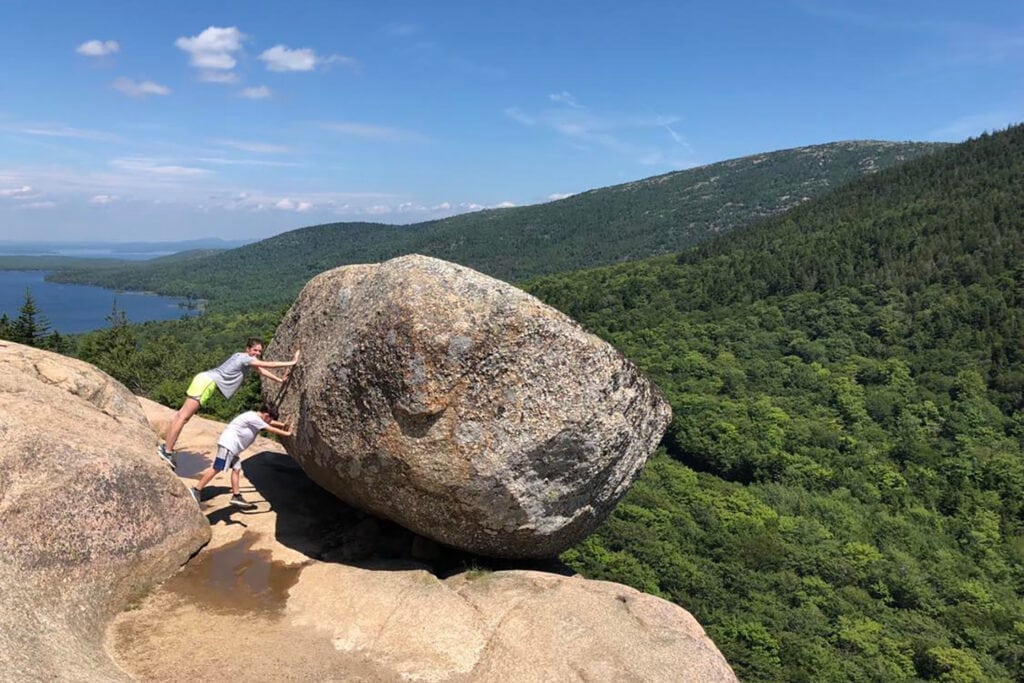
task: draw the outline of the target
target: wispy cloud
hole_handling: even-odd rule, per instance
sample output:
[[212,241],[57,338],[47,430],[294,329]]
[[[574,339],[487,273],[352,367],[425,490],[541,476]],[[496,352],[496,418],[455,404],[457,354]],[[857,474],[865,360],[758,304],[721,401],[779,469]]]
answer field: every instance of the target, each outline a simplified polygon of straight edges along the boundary
[[267,86],[261,85],[244,88],[238,94],[242,97],[247,99],[256,100],[266,99],[272,96],[272,90]]
[[[685,139],[671,126],[679,121],[678,117],[653,114],[600,114],[579,103],[569,92],[562,92],[547,96],[549,100],[561,105],[528,114],[518,107],[505,108],[505,116],[524,126],[552,131],[580,150],[602,149],[631,160],[639,165],[650,166],[686,167],[693,164],[685,159],[693,153]],[[660,138],[654,133],[658,130],[663,131]]]
[[371,140],[390,142],[426,142],[426,137],[417,132],[401,128],[356,122],[343,121],[341,122],[325,122],[320,124],[322,129],[346,135]]
[[111,40],[104,41],[98,40],[89,40],[79,45],[76,49],[77,53],[85,56],[96,57],[101,57],[116,53],[120,51],[120,47],[117,41]]
[[135,173],[142,173],[160,176],[183,177],[193,177],[202,176],[212,173],[207,169],[182,166],[168,163],[161,160],[133,157],[113,159],[109,164],[114,168]]
[[23,134],[37,136],[112,142],[122,140],[119,136],[107,132],[78,128],[61,124],[43,123],[2,126],[3,129]]
[[171,90],[169,87],[150,81],[137,82],[129,78],[122,77],[117,79],[112,83],[112,87],[120,92],[132,97],[142,98],[151,95],[156,95],[165,96],[170,94]]
[[10,188],[0,188],[0,197],[5,198],[13,198],[20,199],[32,196],[34,193],[32,188],[26,184],[20,187]]
[[552,193],[546,198],[550,201],[555,201],[567,198],[574,195],[571,193]]
[[250,141],[227,139],[214,139],[209,141],[214,144],[235,149],[242,151],[263,154],[284,154],[289,153],[293,150],[284,145],[254,141]]
[[1024,120],[1024,112],[1019,112],[1015,115],[1008,112],[994,112],[963,117],[959,118],[940,128],[929,132],[927,136],[930,140],[954,142],[959,142],[986,132],[992,132],[1003,129]]
[[584,108],[575,99],[572,94],[566,91],[561,91],[563,92],[550,94],[547,96],[551,101],[568,106],[572,108],[579,109]]
[[1024,32],[1020,26],[997,26],[965,21],[953,22],[934,19],[925,14],[899,15],[903,5],[896,3],[889,5],[892,9],[887,13],[854,10],[832,3],[798,0],[797,5],[808,14],[870,32],[909,34],[925,38],[926,47],[913,57],[914,62],[898,67],[903,76],[935,71],[953,66],[988,65],[1024,59]]
[[423,30],[418,24],[410,23],[394,23],[389,25],[385,29],[387,35],[395,37],[406,37],[418,34]]
[[268,70],[276,72],[306,72],[330,64],[337,63],[352,67],[357,67],[359,62],[353,58],[341,55],[318,56],[312,48],[291,49],[284,45],[279,44],[264,51],[258,58],[265,63]]
[[95,205],[105,205],[110,204],[116,201],[117,199],[115,196],[102,194],[100,195],[95,195],[89,199],[89,203]]
[[252,166],[293,168],[305,166],[301,163],[259,159],[238,159],[218,157],[198,157],[193,160],[199,163],[229,166]]
[[210,26],[199,34],[191,37],[180,37],[174,42],[177,47],[188,54],[190,58],[190,64],[200,70],[200,79],[208,82],[227,83],[234,82],[237,77],[232,73],[237,63],[236,55],[241,53],[243,49],[242,44],[246,37],[237,27],[222,27]]
[[34,202],[16,205],[18,206],[16,208],[33,210],[48,209],[56,207],[57,203],[53,201],[47,200],[46,201]]

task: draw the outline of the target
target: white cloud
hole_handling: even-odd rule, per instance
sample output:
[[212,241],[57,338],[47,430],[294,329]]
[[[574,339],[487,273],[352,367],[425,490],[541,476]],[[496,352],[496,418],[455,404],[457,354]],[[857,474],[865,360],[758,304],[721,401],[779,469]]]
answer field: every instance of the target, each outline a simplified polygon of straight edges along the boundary
[[113,88],[129,96],[142,98],[151,95],[158,95],[165,96],[171,94],[171,89],[166,86],[161,85],[151,81],[147,81],[137,82],[128,78],[122,77],[115,80],[112,84]]
[[239,81],[237,74],[232,71],[224,71],[202,70],[198,77],[201,82],[224,84],[233,84]]
[[15,188],[0,188],[0,197],[23,198],[32,195],[33,191],[31,187],[27,185]]
[[578,104],[572,94],[566,91],[563,91],[559,93],[549,94],[548,97],[551,101],[568,106],[572,108],[579,109],[583,108],[582,105]]
[[242,151],[256,153],[282,154],[291,153],[290,148],[284,145],[254,141],[250,141],[227,139],[215,139],[210,141],[215,144],[228,147]]
[[339,55],[333,55],[325,57],[318,56],[312,48],[291,49],[284,45],[279,44],[263,52],[259,57],[270,71],[281,72],[302,72],[311,71],[320,66],[335,63],[339,63],[353,67],[358,67],[358,61],[350,57]]
[[552,193],[546,198],[550,201],[555,201],[567,198],[574,195],[571,193]]
[[1022,115],[1014,115],[1008,112],[995,112],[961,117],[938,129],[934,130],[927,134],[927,139],[939,141],[961,142],[970,137],[977,136],[985,132],[991,132],[1003,129],[1024,119]]
[[492,208],[512,208],[516,206],[516,204],[510,201],[502,201]]
[[90,204],[98,205],[102,205],[109,204],[117,200],[115,196],[100,194],[102,195],[96,195],[89,199]]
[[425,137],[419,133],[401,128],[347,121],[322,123],[321,127],[326,130],[361,138],[391,142],[410,141],[420,142],[425,141]]
[[259,86],[248,87],[238,92],[241,97],[248,99],[256,100],[269,98],[272,94],[271,89],[264,85]]
[[120,47],[117,41],[109,40],[105,41],[95,40],[90,40],[83,43],[76,48],[76,52],[79,54],[92,57],[99,57],[109,55],[120,51]]
[[192,177],[206,175],[211,172],[206,169],[168,164],[157,160],[133,157],[128,157],[111,160],[110,165],[121,170],[133,172],[145,173],[161,176]]
[[306,48],[292,50],[283,45],[277,45],[261,53],[259,57],[266,65],[269,70],[278,72],[299,71],[309,71],[315,69],[317,62],[317,57],[312,49]]
[[395,23],[388,26],[386,29],[388,35],[396,37],[402,37],[411,36],[420,33],[422,29],[419,25],[408,23]]
[[548,99],[569,106],[545,109],[533,114],[527,114],[517,107],[506,108],[505,113],[509,118],[525,126],[551,130],[565,139],[568,144],[584,152],[603,150],[645,166],[686,167],[692,165],[687,162],[676,160],[681,146],[686,154],[693,152],[684,138],[670,126],[680,120],[676,116],[622,114],[602,115],[578,104],[568,92],[549,95]]
[[76,128],[62,124],[40,123],[38,124],[25,124],[13,126],[6,129],[24,134],[47,137],[69,138],[100,141],[120,141],[119,136],[107,132]]
[[537,124],[536,119],[523,113],[518,107],[510,107],[505,110],[506,116],[524,125],[532,126]]
[[274,204],[274,209],[301,212],[308,212],[313,208],[313,204],[309,201],[293,200],[290,198],[286,197],[281,199]]
[[210,26],[198,35],[190,37],[179,37],[174,44],[190,56],[190,64],[201,70],[201,79],[210,82],[233,82],[233,74],[225,74],[235,68],[237,62],[235,55],[242,51],[242,43],[247,37],[235,27],[220,27]]

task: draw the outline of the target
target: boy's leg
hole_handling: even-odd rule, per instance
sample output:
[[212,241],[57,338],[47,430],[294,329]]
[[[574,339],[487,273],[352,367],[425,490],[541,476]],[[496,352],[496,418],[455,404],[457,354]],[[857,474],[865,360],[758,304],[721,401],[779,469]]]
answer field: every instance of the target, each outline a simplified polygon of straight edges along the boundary
[[244,499],[240,492],[240,470],[241,472],[240,459],[238,456],[234,456],[233,467],[231,473],[231,482],[233,494],[230,501],[231,505],[247,510],[255,509],[256,505]]
[[199,482],[193,487],[201,491],[218,473],[212,466],[203,471]]

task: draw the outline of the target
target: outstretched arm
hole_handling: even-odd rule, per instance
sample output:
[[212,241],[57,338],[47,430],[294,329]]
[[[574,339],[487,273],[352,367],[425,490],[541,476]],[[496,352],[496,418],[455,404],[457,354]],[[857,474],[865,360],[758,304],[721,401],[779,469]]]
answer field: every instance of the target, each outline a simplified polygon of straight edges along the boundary
[[286,368],[296,365],[300,357],[300,351],[297,349],[291,361],[266,361],[258,359],[253,359],[251,362],[251,366],[258,369],[275,368]]
[[291,370],[286,370],[283,376],[279,377],[274,373],[264,367],[257,367],[256,369],[260,376],[274,381],[280,383],[286,382]]
[[[274,421],[264,429],[269,432],[281,436],[289,437],[294,434],[294,430],[287,424]],[[280,427],[274,425],[281,425]]]

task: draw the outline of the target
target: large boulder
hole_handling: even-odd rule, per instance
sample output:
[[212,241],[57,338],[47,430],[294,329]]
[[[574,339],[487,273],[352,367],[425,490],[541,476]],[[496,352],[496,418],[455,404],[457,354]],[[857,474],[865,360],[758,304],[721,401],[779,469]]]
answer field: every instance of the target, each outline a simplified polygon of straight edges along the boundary
[[301,347],[302,360],[285,387],[264,382],[264,399],[277,404],[282,416],[296,420],[298,433],[285,444],[314,481],[347,502],[445,544],[468,551],[500,557],[542,557],[554,555],[585,537],[602,521],[633,482],[670,421],[670,408],[655,387],[621,354],[564,315],[514,287],[458,265],[422,256],[403,256],[378,265],[347,266],[320,274],[307,284],[277,329],[266,358],[285,358]]
[[0,619],[0,677],[9,680],[115,680],[124,676],[104,653],[103,636],[106,623],[130,602],[178,569],[210,536],[209,526],[181,483],[155,455],[155,437],[134,396],[113,379],[84,362],[8,342],[0,342],[0,521],[0,595],[4,596]]

